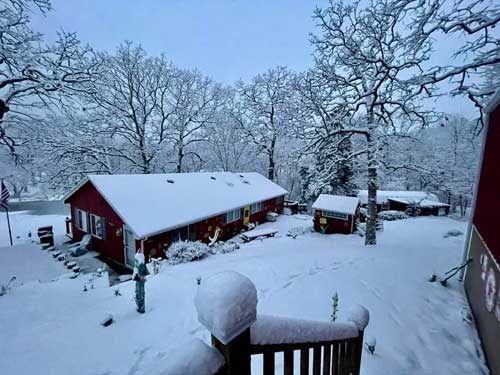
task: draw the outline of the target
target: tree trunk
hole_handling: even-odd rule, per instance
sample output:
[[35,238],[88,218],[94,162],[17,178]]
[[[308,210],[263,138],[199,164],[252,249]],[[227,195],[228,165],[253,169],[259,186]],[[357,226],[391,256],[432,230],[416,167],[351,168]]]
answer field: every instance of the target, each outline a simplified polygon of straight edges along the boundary
[[269,157],[268,177],[271,181],[273,181],[275,177],[275,165],[274,158],[273,154],[270,154]]
[[367,157],[368,167],[368,208],[366,224],[365,245],[376,245],[376,234],[377,212],[377,190],[378,186],[377,167],[377,160],[376,158],[377,146],[375,130],[375,125],[373,122],[373,114],[370,114],[368,120],[368,129],[369,133],[367,137],[368,149]]
[[176,172],[178,173],[182,173],[182,167],[184,155],[183,153],[183,149],[182,145],[179,145],[178,150],[177,161]]
[[275,175],[275,159],[274,161],[276,142],[276,137],[277,139],[274,123],[274,105],[271,109],[270,118],[270,126],[273,132],[273,137],[272,135],[271,142],[269,152],[268,178],[272,181],[274,181]]

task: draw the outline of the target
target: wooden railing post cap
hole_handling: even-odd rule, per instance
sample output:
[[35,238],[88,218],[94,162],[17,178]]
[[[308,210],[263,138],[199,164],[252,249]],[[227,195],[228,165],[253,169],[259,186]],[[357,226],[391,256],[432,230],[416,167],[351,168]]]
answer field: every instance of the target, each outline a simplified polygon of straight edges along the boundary
[[215,274],[203,280],[198,289],[195,299],[195,305],[197,310],[199,322],[206,328],[223,344],[227,344],[246,330],[256,321],[257,309],[257,291],[252,281],[245,276],[234,271],[227,271]]
[[348,315],[348,316],[347,320],[355,324],[357,327],[359,331],[363,331],[365,329],[369,322],[369,312],[364,306],[360,305],[356,305],[351,308],[351,309]]

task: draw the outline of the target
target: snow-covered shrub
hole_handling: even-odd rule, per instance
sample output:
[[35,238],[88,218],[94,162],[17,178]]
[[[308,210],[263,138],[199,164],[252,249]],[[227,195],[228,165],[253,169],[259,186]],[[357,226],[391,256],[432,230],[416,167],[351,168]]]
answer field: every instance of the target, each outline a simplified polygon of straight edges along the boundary
[[179,241],[174,243],[169,247],[165,253],[169,264],[173,265],[195,261],[200,259],[207,255],[209,251],[208,245],[202,243],[199,241],[194,242],[188,241]]
[[232,252],[240,248],[238,243],[231,241],[227,241],[229,242],[218,242],[213,245],[209,250],[210,253],[215,255],[216,254],[224,254]]
[[378,218],[382,220],[392,221],[396,220],[407,219],[408,215],[404,212],[400,211],[394,211],[390,210],[392,211],[383,211],[378,214]]
[[463,235],[463,232],[457,229],[452,229],[445,233],[443,237],[446,238],[451,237],[455,237]]
[[295,239],[298,236],[312,231],[312,227],[291,227],[287,233],[287,236],[291,237]]

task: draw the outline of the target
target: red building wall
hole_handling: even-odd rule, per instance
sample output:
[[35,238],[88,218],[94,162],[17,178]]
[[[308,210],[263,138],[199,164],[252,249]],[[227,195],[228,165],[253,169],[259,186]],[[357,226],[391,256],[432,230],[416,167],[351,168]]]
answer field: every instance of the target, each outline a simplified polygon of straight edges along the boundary
[[[194,223],[193,226],[196,232],[196,240],[206,243],[210,242],[208,238],[214,235],[217,227],[223,230],[219,238],[221,240],[227,240],[233,237],[239,233],[243,227],[243,213],[242,211],[241,218],[229,223],[225,223],[225,215],[220,215]],[[164,249],[169,247],[172,242],[171,232],[166,232],[145,240],[144,248],[146,259],[150,257],[163,257],[164,253]],[[267,212],[271,211],[281,213],[283,209],[284,197],[278,199],[274,198],[264,202],[262,211],[251,214],[249,220],[252,223],[262,223],[266,221]]]
[[500,150],[500,108],[498,105],[490,114],[483,152],[483,156],[479,181],[475,201],[475,208],[472,221],[472,231],[469,246],[469,256],[472,260],[467,269],[465,279],[465,288],[467,295],[487,360],[492,374],[500,374],[500,358],[498,350],[500,346],[500,239],[498,232],[498,214],[500,210]]
[[[75,213],[75,209],[78,208],[87,212],[87,214],[94,214],[105,218],[106,235],[106,239],[102,240],[92,236],[92,247],[101,252],[105,255],[121,263],[124,263],[124,249],[122,227],[123,229],[123,222],[90,182],[87,182],[75,193],[67,201],[70,205],[71,209],[71,213],[73,236],[74,240],[79,241],[86,234],[76,227]],[[89,230],[90,232],[90,225],[88,225]]]
[[498,214],[500,211],[500,124],[500,106],[498,106],[490,115],[488,130],[484,147],[484,152],[476,201],[476,205],[473,220],[474,224],[498,263],[500,263],[500,237],[498,234]]
[[[354,218],[353,215],[349,215],[347,220],[338,219],[334,218],[325,218],[327,221],[327,226],[325,232],[327,234],[332,234],[336,233],[343,234],[351,234],[354,228],[353,223]],[[313,223],[314,221],[314,230],[321,233],[321,227],[320,220],[322,212],[319,210],[315,210],[314,218]]]

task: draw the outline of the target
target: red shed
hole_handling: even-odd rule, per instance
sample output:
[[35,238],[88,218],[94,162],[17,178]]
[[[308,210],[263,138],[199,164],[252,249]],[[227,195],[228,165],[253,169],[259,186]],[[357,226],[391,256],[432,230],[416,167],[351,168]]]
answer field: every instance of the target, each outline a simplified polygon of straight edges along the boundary
[[94,248],[113,260],[128,266],[132,266],[136,249],[143,248],[146,257],[161,257],[165,247],[178,240],[199,240],[207,243],[216,232],[220,233],[218,239],[226,239],[236,234],[248,223],[261,223],[266,221],[266,213],[272,211],[281,213],[287,191],[258,173],[242,173],[218,172],[216,173],[197,173],[130,175],[91,175],[65,197],[64,202],[71,205],[71,225],[74,240],[79,240],[87,233],[92,234],[92,244]]
[[500,242],[498,214],[500,210],[500,197],[499,193],[500,171],[500,90],[487,109],[487,126],[484,132],[482,159],[480,166],[479,179],[476,185],[475,201],[467,238],[465,255],[473,259],[467,269],[465,279],[465,289],[476,323],[490,369],[493,374],[500,374],[500,358],[499,354],[500,340]]
[[314,203],[312,207],[314,211],[314,227],[315,231],[327,234],[337,233],[350,234],[355,230],[355,221],[358,215],[359,211],[360,202],[359,198],[355,197],[340,196],[336,195],[321,194]]

